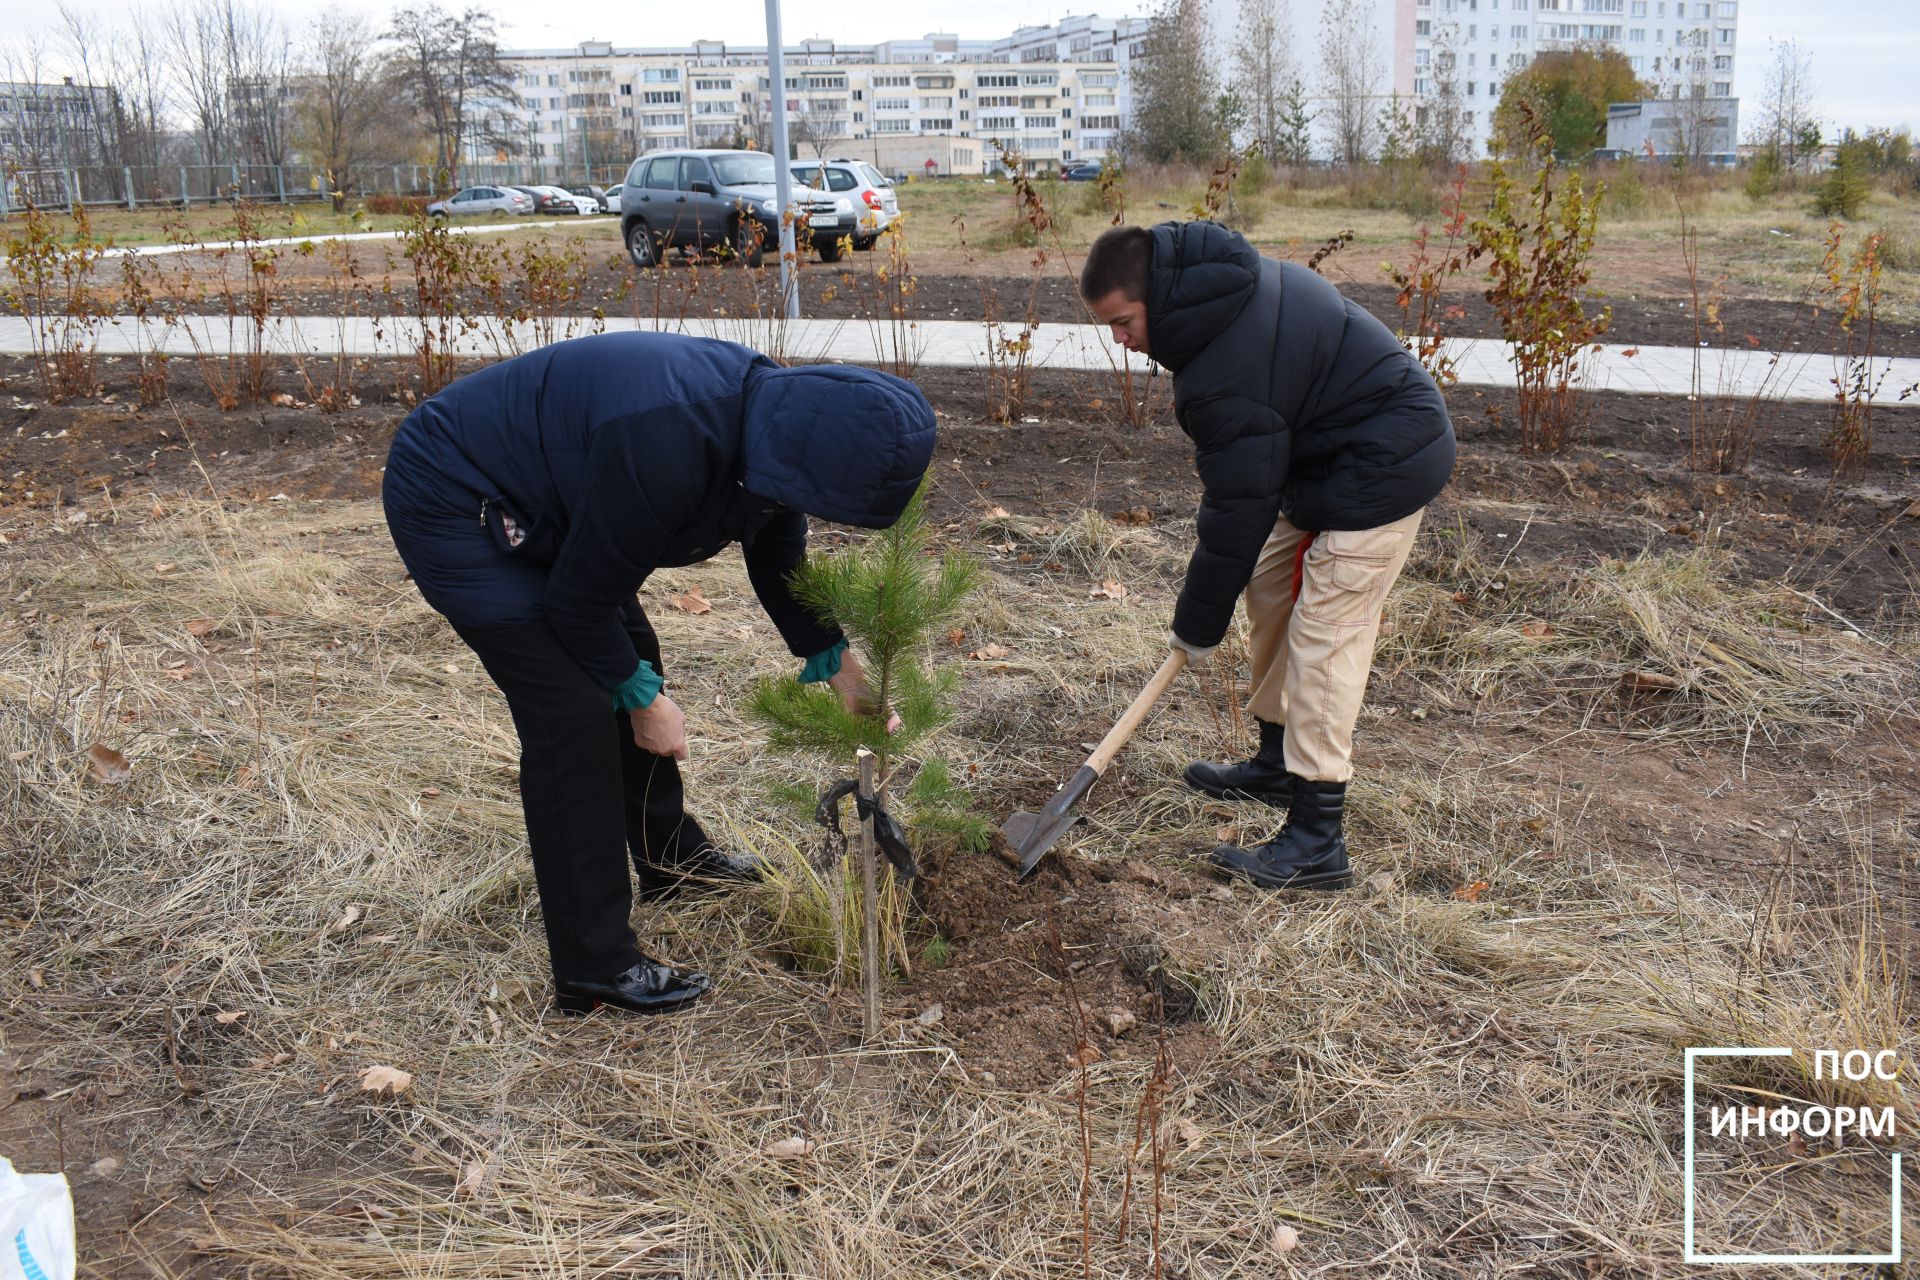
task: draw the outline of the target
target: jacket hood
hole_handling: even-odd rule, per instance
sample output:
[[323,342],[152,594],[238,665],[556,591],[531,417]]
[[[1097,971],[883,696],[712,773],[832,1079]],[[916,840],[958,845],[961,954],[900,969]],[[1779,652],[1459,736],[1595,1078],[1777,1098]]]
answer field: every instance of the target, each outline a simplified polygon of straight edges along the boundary
[[868,528],[888,528],[900,517],[931,463],[936,434],[935,414],[921,392],[909,382],[882,372],[851,366],[762,367],[750,374],[745,399],[742,447],[742,483],[748,491],[825,520]]
[[1151,357],[1176,373],[1228,327],[1254,293],[1260,273],[1260,256],[1242,235],[1210,221],[1164,222],[1151,229],[1152,251],[1146,306]]

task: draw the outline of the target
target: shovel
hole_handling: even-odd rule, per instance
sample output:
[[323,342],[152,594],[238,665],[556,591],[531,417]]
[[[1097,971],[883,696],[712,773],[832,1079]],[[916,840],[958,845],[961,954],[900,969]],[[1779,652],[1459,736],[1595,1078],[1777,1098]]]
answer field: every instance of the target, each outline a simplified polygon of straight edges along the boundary
[[1071,810],[1083,799],[1188,661],[1187,651],[1175,647],[1085,762],[1038,813],[1015,812],[1000,830],[1019,859],[1019,875],[1023,880],[1064,833],[1082,819]]

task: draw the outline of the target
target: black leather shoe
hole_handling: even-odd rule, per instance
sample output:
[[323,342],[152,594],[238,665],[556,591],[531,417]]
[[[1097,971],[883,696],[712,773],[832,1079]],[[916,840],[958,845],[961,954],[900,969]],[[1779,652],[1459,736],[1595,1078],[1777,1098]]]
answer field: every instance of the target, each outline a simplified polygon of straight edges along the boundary
[[555,1004],[562,1012],[573,1015],[588,1014],[604,1004],[642,1014],[670,1012],[684,1007],[708,993],[712,984],[705,973],[679,969],[644,957],[640,962],[615,978],[604,982],[555,982]]
[[643,862],[635,858],[641,899],[651,901],[673,896],[690,885],[701,883],[739,884],[760,882],[764,877],[764,866],[757,856],[731,854],[715,845],[690,818],[683,829],[683,839],[655,860]]
[[1261,746],[1252,758],[1236,764],[1224,765],[1207,762],[1194,762],[1188,766],[1183,776],[1186,785],[1207,795],[1224,800],[1253,800],[1284,809],[1290,805],[1296,780],[1286,769],[1284,758],[1284,726],[1258,720],[1261,736]]
[[1266,889],[1345,889],[1354,882],[1343,833],[1344,783],[1294,780],[1292,805],[1286,825],[1273,839],[1248,849],[1224,844],[1215,848],[1209,859],[1216,868]]

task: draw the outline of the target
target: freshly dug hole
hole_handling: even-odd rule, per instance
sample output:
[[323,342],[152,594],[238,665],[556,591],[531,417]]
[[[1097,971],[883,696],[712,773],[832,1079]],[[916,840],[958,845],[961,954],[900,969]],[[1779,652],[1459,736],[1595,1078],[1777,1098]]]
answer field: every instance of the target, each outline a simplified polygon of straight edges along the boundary
[[1201,1010],[1200,988],[1188,975],[1201,971],[1214,942],[1208,930],[1217,882],[1195,872],[1142,861],[1092,861],[1055,848],[1023,883],[1003,855],[956,853],[924,880],[919,893],[931,927],[949,948],[944,965],[917,964],[911,979],[894,992],[925,1011],[937,1003],[943,1010],[933,1033],[956,1051],[969,1070],[987,1075],[1002,1088],[1045,1089],[1070,1075],[1077,1034],[1066,977],[1086,1010],[1090,1043],[1103,1059],[1152,1059],[1158,1024],[1164,1019],[1176,1066],[1188,1068],[1213,1051],[1213,1034],[1196,1021]]

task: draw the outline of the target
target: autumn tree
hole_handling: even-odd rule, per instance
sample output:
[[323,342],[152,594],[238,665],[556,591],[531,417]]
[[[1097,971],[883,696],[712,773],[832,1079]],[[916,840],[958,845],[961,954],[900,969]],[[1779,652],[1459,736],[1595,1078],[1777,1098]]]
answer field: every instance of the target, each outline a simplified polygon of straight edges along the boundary
[[1529,148],[1524,106],[1546,127],[1554,153],[1578,161],[1605,144],[1609,104],[1644,100],[1654,92],[1634,74],[1628,56],[1615,48],[1582,45],[1571,50],[1540,53],[1528,67],[1506,79],[1493,120],[1493,143],[1502,154],[1525,154]]
[[[1772,57],[1762,91],[1759,116],[1751,138],[1771,153],[1774,159],[1789,172],[1797,169],[1803,157],[1803,142],[1808,138],[1815,111],[1811,56],[1803,52],[1796,40],[1770,43]],[[1812,136],[1819,136],[1816,125]]]
[[1258,140],[1271,152],[1281,138],[1286,104],[1286,86],[1294,80],[1286,0],[1241,0],[1240,21],[1233,53],[1234,72],[1233,85]]
[[1321,92],[1328,103],[1323,116],[1329,134],[1334,160],[1349,167],[1366,163],[1371,158],[1377,142],[1381,103],[1376,100],[1386,71],[1368,0],[1329,0],[1322,14],[1320,57]]
[[383,79],[375,33],[363,15],[339,9],[324,10],[309,26],[303,53],[308,72],[295,110],[306,149],[323,173],[334,208],[339,211],[356,188],[354,166],[366,156],[367,137],[387,104],[389,93]]
[[1222,99],[1213,70],[1204,0],[1164,0],[1149,20],[1145,56],[1134,63],[1134,116],[1128,149],[1150,162],[1208,162],[1222,150],[1222,131],[1218,108]]
[[[437,168],[451,175],[457,173],[465,145],[478,133],[489,133],[492,114],[484,110],[484,100],[506,98],[514,92],[514,75],[499,54],[494,16],[479,8],[469,8],[456,15],[429,0],[396,11],[387,37],[397,46],[396,63],[398,81],[407,99],[422,116],[434,139]],[[487,137],[487,141],[510,146],[514,139]]]

